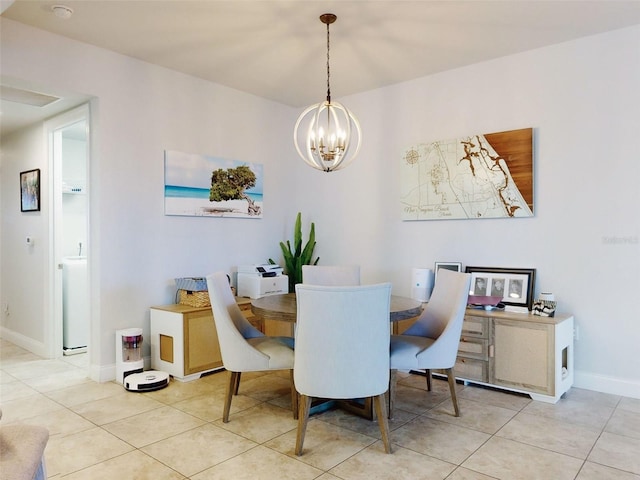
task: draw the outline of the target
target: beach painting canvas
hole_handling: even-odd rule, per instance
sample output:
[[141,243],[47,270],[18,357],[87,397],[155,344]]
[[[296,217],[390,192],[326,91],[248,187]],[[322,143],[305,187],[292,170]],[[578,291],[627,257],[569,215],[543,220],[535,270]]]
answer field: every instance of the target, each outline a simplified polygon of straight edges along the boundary
[[249,218],[263,218],[263,164],[246,162],[209,156],[166,150],[165,155],[165,215]]

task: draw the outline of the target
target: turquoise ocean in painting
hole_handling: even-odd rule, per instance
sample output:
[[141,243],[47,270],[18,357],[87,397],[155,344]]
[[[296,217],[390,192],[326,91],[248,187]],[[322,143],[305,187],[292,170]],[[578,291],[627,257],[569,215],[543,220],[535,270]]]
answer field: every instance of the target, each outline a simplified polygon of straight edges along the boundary
[[[169,185],[165,185],[165,197],[176,198],[209,199],[209,188],[200,188],[177,186]],[[256,202],[262,202],[263,196],[262,194],[250,192],[245,192],[249,197]]]

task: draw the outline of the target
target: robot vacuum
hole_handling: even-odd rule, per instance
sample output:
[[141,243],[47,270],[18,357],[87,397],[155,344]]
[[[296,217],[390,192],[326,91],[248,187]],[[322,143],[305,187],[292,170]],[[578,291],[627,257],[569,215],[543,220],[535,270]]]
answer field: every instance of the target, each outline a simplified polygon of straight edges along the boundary
[[151,370],[138,373],[129,374],[124,379],[123,385],[125,389],[129,391],[140,392],[155,391],[167,387],[169,383],[169,374],[165,372]]

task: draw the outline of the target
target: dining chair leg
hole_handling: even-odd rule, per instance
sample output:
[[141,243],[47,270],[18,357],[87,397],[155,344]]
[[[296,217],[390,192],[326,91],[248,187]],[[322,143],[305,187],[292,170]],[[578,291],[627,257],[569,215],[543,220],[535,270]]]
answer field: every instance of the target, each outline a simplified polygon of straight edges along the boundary
[[234,386],[233,395],[238,395],[240,382],[241,378],[241,372],[236,372],[237,375]]
[[295,453],[298,456],[302,455],[303,445],[305,435],[307,426],[311,403],[312,398],[305,395],[299,394],[299,404],[298,423],[296,440]]
[[396,390],[397,382],[397,369],[390,369],[390,376],[388,394],[389,401],[388,402],[388,419],[393,419],[393,414],[395,403]]
[[456,383],[454,373],[452,368],[444,369],[447,373],[448,381],[453,404],[456,418],[460,416],[455,387]]
[[387,453],[392,453],[392,450],[390,440],[388,420],[386,415],[387,411],[385,403],[385,394],[381,394],[374,397],[373,400],[381,434],[386,454]]
[[432,376],[431,371],[430,369],[426,369],[426,377],[427,387],[427,391],[431,391],[432,389]]
[[225,395],[225,399],[223,411],[223,423],[229,423],[229,416],[232,397],[239,381],[240,373],[238,372],[229,371],[229,378],[227,386]]
[[290,370],[291,388],[291,397],[293,416],[294,420],[299,418],[298,393],[295,387],[294,377],[294,373],[293,369]]

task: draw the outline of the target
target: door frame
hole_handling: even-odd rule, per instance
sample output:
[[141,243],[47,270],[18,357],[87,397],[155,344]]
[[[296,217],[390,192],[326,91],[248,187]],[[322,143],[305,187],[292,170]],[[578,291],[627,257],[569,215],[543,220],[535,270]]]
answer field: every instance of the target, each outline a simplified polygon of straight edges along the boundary
[[[56,226],[61,225],[62,217],[62,166],[60,161],[62,130],[67,127],[82,120],[86,121],[86,183],[87,212],[86,251],[87,261],[88,291],[91,292],[91,254],[90,223],[91,199],[90,195],[91,137],[91,110],[88,102],[45,121],[45,132],[49,169],[49,204],[53,207],[49,209],[48,228],[49,233],[48,272],[48,286],[45,290],[48,296],[46,303],[50,314],[45,316],[46,348],[49,358],[61,358],[63,354],[63,325],[62,268],[62,230]],[[91,294],[88,299],[89,309],[89,338],[87,348],[89,352],[93,322]]]

